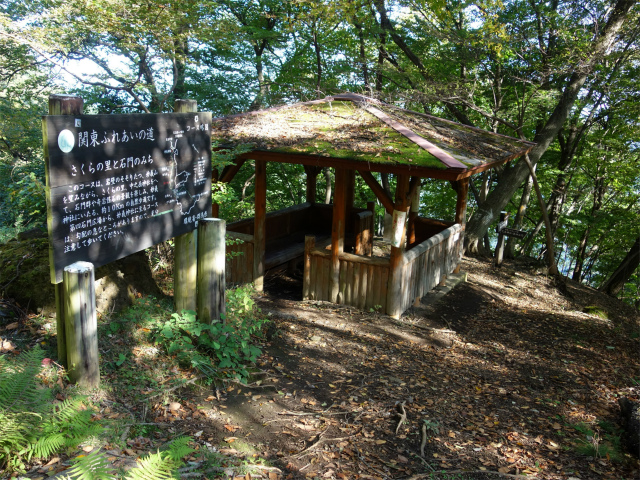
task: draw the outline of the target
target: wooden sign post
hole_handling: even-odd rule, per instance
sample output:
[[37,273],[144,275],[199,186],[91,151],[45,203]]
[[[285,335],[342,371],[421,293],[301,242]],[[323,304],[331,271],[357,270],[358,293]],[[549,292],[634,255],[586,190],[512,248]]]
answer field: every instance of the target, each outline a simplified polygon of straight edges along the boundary
[[209,324],[220,321],[225,315],[225,306],[226,302],[225,291],[226,286],[225,277],[225,251],[226,245],[225,241],[226,225],[225,220],[214,218],[205,218],[199,222],[197,237],[197,305],[198,318],[201,322]]
[[[177,110],[185,110],[189,113],[108,115],[82,115],[82,98],[69,96],[50,96],[49,115],[43,117],[43,131],[46,183],[47,217],[50,245],[50,279],[56,286],[57,331],[59,360],[68,367],[73,380],[88,386],[96,386],[99,381],[97,357],[97,325],[95,319],[94,268],[116,260],[171,238],[192,232],[200,219],[208,217],[211,210],[211,155],[210,134],[211,114],[194,112],[196,102],[178,101]],[[192,233],[179,252],[186,252],[185,267],[179,270],[187,272],[186,288],[195,310],[196,272],[195,239]]]

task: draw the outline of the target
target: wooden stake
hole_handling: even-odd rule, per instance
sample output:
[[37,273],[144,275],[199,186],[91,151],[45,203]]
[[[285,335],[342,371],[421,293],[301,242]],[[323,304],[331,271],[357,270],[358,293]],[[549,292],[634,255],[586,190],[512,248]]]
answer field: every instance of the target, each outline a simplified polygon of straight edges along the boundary
[[331,264],[329,300],[334,303],[338,301],[339,287],[339,277],[340,263],[339,256],[344,250],[345,221],[346,209],[346,194],[347,170],[339,168],[335,170],[335,186],[333,210],[332,229]]
[[[65,325],[65,314],[64,307],[65,303],[63,282],[54,284],[56,307],[57,341],[57,346],[58,362],[65,367],[68,366],[67,361],[67,351]],[[83,115],[83,100],[81,97],[68,95],[51,95],[49,98],[49,115]],[[43,140],[46,153],[48,143],[47,132],[43,124]],[[50,265],[53,266],[53,249],[50,243],[49,254]],[[45,175],[48,188],[49,174]],[[48,212],[48,223],[52,217]],[[52,232],[52,224],[48,230]],[[48,161],[45,161],[45,166],[48,166]],[[47,195],[47,203],[49,203],[49,199]]]
[[207,218],[199,221],[197,237],[197,311],[199,320],[204,323],[210,324],[220,321],[225,316],[225,290],[226,286],[225,277],[225,245],[226,223],[223,219]]
[[100,380],[97,329],[97,319],[95,307],[95,277],[93,264],[86,262],[77,262],[65,268],[63,274],[67,353],[68,371],[70,380],[84,387],[93,388],[98,386]]
[[310,253],[313,248],[315,248],[315,236],[311,235],[307,235],[305,238],[304,268],[303,287],[303,300],[310,299],[311,288],[310,290],[311,282],[311,255]]
[[266,234],[266,192],[267,188],[266,181],[266,161],[262,160],[255,160],[255,206],[254,229],[254,265],[253,267],[255,291],[262,292],[264,288],[265,256]]
[[[196,231],[192,231],[175,237],[174,242],[174,298],[175,308],[178,313],[184,310],[196,311],[197,273],[196,244]],[[174,103],[174,111],[180,113],[197,112],[197,102],[194,100],[183,100],[177,99]]]

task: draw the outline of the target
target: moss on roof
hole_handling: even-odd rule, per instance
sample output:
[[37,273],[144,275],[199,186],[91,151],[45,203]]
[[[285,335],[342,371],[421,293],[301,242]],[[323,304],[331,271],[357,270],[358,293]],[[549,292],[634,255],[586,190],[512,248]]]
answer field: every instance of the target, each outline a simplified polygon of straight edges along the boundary
[[[435,169],[446,169],[447,165],[437,157],[452,157],[462,163],[462,167],[470,168],[512,158],[531,148],[525,142],[458,124],[427,115],[411,112],[358,96],[352,96],[342,99],[329,97],[323,101],[305,103],[216,119],[212,123],[212,139],[224,147],[233,147],[243,144],[255,149],[294,154],[302,154],[383,164],[420,166]],[[393,128],[394,121],[400,123],[435,146],[431,153]],[[380,110],[388,117],[385,122],[379,118]],[[376,108],[377,115],[369,113]]]

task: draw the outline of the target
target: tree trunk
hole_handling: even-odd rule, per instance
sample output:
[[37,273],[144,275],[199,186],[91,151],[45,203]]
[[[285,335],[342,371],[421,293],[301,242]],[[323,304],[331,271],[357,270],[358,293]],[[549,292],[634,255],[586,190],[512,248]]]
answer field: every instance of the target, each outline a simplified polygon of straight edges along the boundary
[[[580,67],[573,72],[553,112],[542,129],[536,135],[534,140],[537,144],[528,155],[532,165],[536,165],[556,137],[566,120],[587,78],[603,55],[608,51],[627,18],[628,11],[635,5],[635,0],[618,0],[601,34],[597,37],[591,50],[592,54]],[[516,191],[529,174],[527,163],[521,160],[499,177],[498,184],[486,201],[474,214],[469,221],[465,234],[465,241],[467,249],[472,252],[477,251],[478,242],[505,207]]]
[[623,288],[625,284],[640,264],[640,235],[639,235],[623,260],[611,276],[600,286],[599,290],[613,296],[617,296]]
[[[525,214],[530,198],[531,191],[533,187],[533,176],[530,174],[526,183],[525,184],[521,198],[519,207],[513,223],[513,229],[519,229],[522,227]],[[506,258],[515,258],[515,251],[516,237],[509,237],[507,241],[505,255]],[[533,166],[534,172],[537,166],[538,165]]]
[[331,194],[332,190],[331,183],[331,172],[329,167],[325,167],[323,171],[324,177],[325,177],[326,187],[325,200],[325,204],[330,204],[331,202]]

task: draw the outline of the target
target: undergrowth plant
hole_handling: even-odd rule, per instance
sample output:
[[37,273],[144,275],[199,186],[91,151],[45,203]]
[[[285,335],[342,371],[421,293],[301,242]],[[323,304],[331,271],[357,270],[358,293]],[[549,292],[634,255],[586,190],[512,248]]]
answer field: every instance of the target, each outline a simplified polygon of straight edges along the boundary
[[[188,445],[193,440],[189,437],[181,436],[172,441],[165,449],[154,454],[150,454],[138,460],[138,466],[126,472],[123,480],[159,480],[179,478],[176,474],[179,467],[183,465],[182,458],[196,451]],[[74,460],[74,464],[63,478],[67,480],[111,480],[116,478],[115,471],[108,461],[107,457],[104,452],[96,451],[85,456],[81,455]]]
[[10,472],[23,472],[26,468],[26,462],[36,458],[47,458],[56,452],[77,447],[86,438],[97,434],[102,430],[102,426],[91,419],[91,411],[86,408],[84,396],[70,397],[62,402],[54,403],[51,389],[42,386],[37,377],[41,372],[44,353],[37,347],[11,359],[5,356],[0,356],[0,467]]
[[184,311],[180,313],[173,313],[169,319],[156,325],[154,336],[157,343],[164,346],[168,354],[175,355],[181,364],[195,368],[210,378],[228,377],[246,381],[249,376],[247,365],[255,362],[262,351],[253,344],[252,338],[261,336],[267,320],[261,317],[251,297],[252,289],[246,285],[227,291],[226,318],[219,322],[211,324],[206,324],[199,322],[194,311]]

